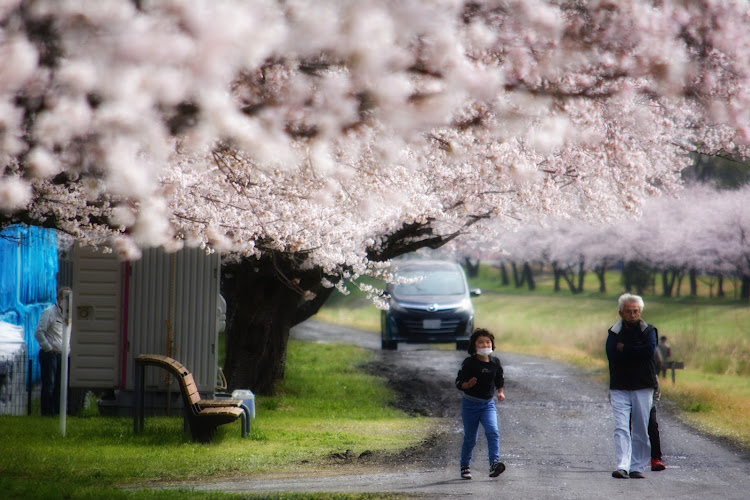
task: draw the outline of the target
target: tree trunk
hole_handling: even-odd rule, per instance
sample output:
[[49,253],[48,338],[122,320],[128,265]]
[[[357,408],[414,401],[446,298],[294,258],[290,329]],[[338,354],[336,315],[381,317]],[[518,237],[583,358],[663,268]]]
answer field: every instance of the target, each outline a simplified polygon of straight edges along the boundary
[[582,293],[584,290],[585,275],[586,273],[585,267],[583,259],[580,259],[578,267],[578,283],[576,289],[576,293]]
[[683,272],[678,269],[674,268],[668,268],[662,272],[663,297],[672,297],[674,290],[675,282],[678,276]]
[[722,298],[726,297],[725,296],[724,284],[723,275],[719,274],[721,275],[718,275],[717,284],[717,297]]
[[689,271],[690,294],[690,296],[694,297],[698,295],[697,288],[697,270],[693,268],[692,267]]
[[576,289],[574,281],[575,275],[572,269],[568,265],[562,272],[562,276],[566,283],[571,293],[574,294],[576,293]]
[[747,300],[750,299],[750,275],[744,274],[741,278],[741,293],[740,295],[741,299]]
[[665,269],[662,272],[662,281],[663,297],[670,297],[672,292],[672,286],[669,279],[669,271]]
[[558,267],[557,262],[552,262],[553,276],[553,280],[554,284],[553,289],[554,292],[559,292],[560,290],[560,281],[562,272],[560,268]]
[[677,277],[677,281],[676,288],[675,296],[679,298],[681,295],[681,290],[682,282],[684,277],[683,273],[679,273]]
[[511,265],[515,288],[520,288],[524,283],[525,277],[525,273],[519,273],[516,263],[512,261]]
[[502,261],[498,266],[500,270],[501,276],[501,283],[503,286],[507,286],[511,283],[510,282],[507,269],[504,263]]
[[601,264],[603,265],[595,267],[595,273],[599,281],[599,293],[606,293],[606,273],[607,267],[606,263]]
[[[222,290],[227,303],[226,358],[223,369],[227,380],[229,390],[240,388],[249,389],[258,394],[272,394],[276,380],[284,376],[287,344],[291,327],[306,319],[316,312],[334,289],[320,286],[321,275],[313,271],[296,271],[290,266],[286,268],[268,257],[261,262],[247,259],[235,264],[225,264],[222,268]],[[315,299],[306,301],[301,296],[306,289],[316,294]]]
[[[555,286],[554,291],[560,291],[560,281],[564,280],[572,294],[576,294],[583,290],[583,281],[585,274],[583,270],[583,263],[579,264],[579,268],[576,273],[571,266],[559,267],[557,263],[553,263],[553,270]],[[576,275],[578,278],[578,283],[576,283]]]
[[528,285],[528,290],[535,290],[535,282],[533,276],[533,272],[530,266],[527,261],[524,265],[523,272],[524,278]]
[[471,278],[475,278],[479,276],[480,259],[476,259],[476,263],[474,264],[469,257],[465,257],[464,262],[466,269],[467,275]]

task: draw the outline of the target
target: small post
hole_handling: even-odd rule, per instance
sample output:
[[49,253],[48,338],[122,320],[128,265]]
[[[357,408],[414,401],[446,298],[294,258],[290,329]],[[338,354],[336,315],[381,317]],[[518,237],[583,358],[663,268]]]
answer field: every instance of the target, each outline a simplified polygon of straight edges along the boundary
[[72,290],[65,290],[63,293],[62,305],[63,313],[63,336],[61,377],[60,386],[60,433],[63,438],[66,434],[67,400],[69,357],[69,345],[71,333],[72,319]]
[[32,377],[33,361],[30,357],[28,360],[27,385],[27,416],[31,416],[32,402]]
[[144,402],[143,391],[144,365],[134,360],[135,371],[134,369],[135,381],[135,396],[134,401],[133,422],[134,434],[139,433],[143,428],[143,410]]
[[684,362],[676,361],[672,361],[668,363],[671,370],[671,374],[673,386],[675,383],[675,370],[678,369],[684,369]]

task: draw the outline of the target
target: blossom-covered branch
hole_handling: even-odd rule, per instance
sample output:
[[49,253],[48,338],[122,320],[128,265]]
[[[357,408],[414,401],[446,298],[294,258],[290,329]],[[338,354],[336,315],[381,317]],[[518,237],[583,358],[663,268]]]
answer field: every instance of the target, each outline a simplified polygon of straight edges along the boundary
[[488,231],[487,219],[496,217],[508,224],[550,215],[607,219],[628,210],[637,214],[648,195],[677,192],[681,171],[689,162],[685,148],[745,156],[750,138],[750,16],[747,2],[703,0],[557,2],[552,0],[469,1],[453,0],[252,1],[238,0],[4,0],[0,10],[0,225],[21,221],[54,225],[87,243],[112,247],[125,258],[137,257],[140,247],[197,245],[235,255],[256,257],[267,251],[304,256],[304,266],[316,266],[330,274],[365,272],[370,262],[419,245],[437,246],[468,231]]

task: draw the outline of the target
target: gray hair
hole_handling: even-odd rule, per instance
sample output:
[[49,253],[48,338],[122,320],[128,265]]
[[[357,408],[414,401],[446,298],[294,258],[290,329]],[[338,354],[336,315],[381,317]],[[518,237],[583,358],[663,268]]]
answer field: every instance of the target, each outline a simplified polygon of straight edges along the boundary
[[636,303],[639,307],[640,311],[642,312],[644,308],[644,302],[641,296],[627,293],[621,295],[618,299],[618,303],[619,311],[622,312],[626,303]]

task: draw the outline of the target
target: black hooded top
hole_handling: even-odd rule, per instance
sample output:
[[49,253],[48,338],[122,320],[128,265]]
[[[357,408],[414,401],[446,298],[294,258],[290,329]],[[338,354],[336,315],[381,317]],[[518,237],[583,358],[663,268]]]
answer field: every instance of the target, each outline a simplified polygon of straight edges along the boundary
[[[476,398],[486,400],[492,399],[498,389],[504,386],[504,379],[503,370],[499,358],[493,356],[489,356],[489,361],[485,362],[481,361],[474,356],[469,356],[463,362],[456,379],[455,384],[458,389],[463,391],[467,395]],[[477,383],[472,387],[465,390],[461,389],[461,384],[473,377],[477,377]]]
[[[657,328],[641,320],[638,325],[628,325],[620,320],[608,330],[608,337],[606,343],[606,351],[609,362],[610,382],[610,390],[636,390],[656,387],[657,383],[656,374],[653,358],[657,343]],[[618,343],[625,344],[622,352],[615,349]]]

